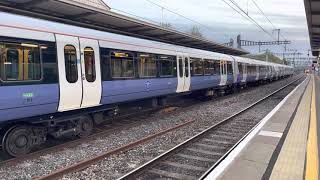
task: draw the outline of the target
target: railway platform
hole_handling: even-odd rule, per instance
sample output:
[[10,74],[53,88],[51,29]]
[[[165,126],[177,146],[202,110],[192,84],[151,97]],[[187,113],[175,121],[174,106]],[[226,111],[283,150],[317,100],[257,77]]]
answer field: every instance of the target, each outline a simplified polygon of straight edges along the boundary
[[213,170],[209,171],[205,179],[235,180],[242,179],[250,180],[263,179],[288,179],[292,180],[297,179],[318,179],[319,175],[319,155],[318,148],[320,143],[318,143],[319,139],[318,131],[320,126],[317,120],[320,114],[316,112],[320,107],[320,97],[315,95],[320,94],[320,77],[316,75],[309,75],[303,83],[302,83],[292,92],[257,125],[229,154],[218,166],[212,168]]

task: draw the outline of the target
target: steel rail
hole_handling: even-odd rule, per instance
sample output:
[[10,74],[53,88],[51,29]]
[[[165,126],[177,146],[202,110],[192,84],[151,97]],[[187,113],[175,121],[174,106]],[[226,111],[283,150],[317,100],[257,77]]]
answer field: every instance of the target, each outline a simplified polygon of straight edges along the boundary
[[228,122],[239,115],[245,112],[276,94],[289,86],[303,78],[303,74],[302,76],[282,87],[273,92],[257,101],[243,109],[228,117],[213,125],[194,136],[176,146],[164,153],[155,158],[139,167],[119,178],[117,179],[119,180],[130,179],[134,179],[148,169],[159,163],[160,161],[161,163],[163,159],[168,159],[166,158],[170,157],[178,152],[183,149],[183,147],[190,145],[193,141],[195,141],[203,136],[204,136],[209,133],[213,130],[227,122]]
[[[260,122],[257,124],[248,132],[233,146],[220,158],[219,159],[215,164],[202,175],[199,179],[203,179],[214,169],[231,153],[244,139],[248,137],[248,136],[260,123]],[[309,79],[307,80],[309,81],[311,80]],[[299,78],[297,81],[300,80]],[[303,80],[302,84],[304,82]],[[308,79],[304,79],[306,80]]]
[[92,158],[87,159],[78,163],[76,163],[72,165],[53,172],[45,176],[41,177],[37,177],[34,179],[41,180],[47,180],[58,179],[64,176],[64,175],[72,173],[77,172],[86,168],[103,160],[108,157],[124,152],[128,151],[137,146],[145,143],[151,140],[161,136],[168,133],[179,129],[191,124],[195,122],[195,120],[191,120],[176,126],[175,127],[160,131],[160,132],[153,134],[131,143],[108,151]]
[[17,164],[20,162],[28,160],[37,158],[45,154],[50,154],[48,153],[56,152],[63,149],[73,147],[83,143],[89,142],[98,138],[109,134],[118,130],[126,127],[127,126],[131,127],[130,126],[141,123],[143,121],[137,120],[136,120],[127,124],[120,124],[123,122],[127,123],[128,119],[116,122],[114,121],[117,120],[125,118],[136,118],[140,116],[142,117],[147,113],[153,112],[159,110],[159,108],[155,109],[150,109],[146,110],[136,113],[132,113],[119,116],[111,120],[110,124],[112,125],[116,125],[115,127],[111,127],[111,129],[105,126],[109,124],[110,123],[103,123],[104,128],[95,127],[97,128],[94,129],[99,131],[87,137],[77,139],[68,141],[61,144],[56,145],[46,148],[41,149],[28,154],[22,156],[9,159],[8,160],[0,161],[0,167],[2,167],[10,165]]

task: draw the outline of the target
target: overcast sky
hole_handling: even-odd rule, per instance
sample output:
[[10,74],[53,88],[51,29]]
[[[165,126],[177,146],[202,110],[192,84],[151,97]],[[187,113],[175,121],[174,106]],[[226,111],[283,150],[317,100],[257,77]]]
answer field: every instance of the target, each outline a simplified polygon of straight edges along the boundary
[[[237,34],[241,34],[242,39],[260,41],[271,41],[273,39],[252,23],[237,13],[221,0],[150,0],[159,4],[200,23],[201,25],[195,23],[178,16],[165,10],[162,17],[162,9],[145,0],[103,0],[115,11],[120,10],[156,23],[163,21],[171,24],[180,31],[190,31],[191,27],[195,25],[199,26],[200,30],[207,38],[221,43],[228,42],[230,38],[236,38]],[[258,5],[269,18],[276,28],[280,28],[284,37],[293,42],[287,49],[297,49],[306,55],[309,48],[310,49],[307,25],[303,0],[254,0]],[[260,12],[251,0],[234,0],[252,17],[271,34],[274,28]],[[275,52],[283,52],[284,46],[278,46],[274,47],[266,46],[261,49],[271,49]],[[249,48],[253,52],[257,52],[259,48]],[[277,37],[276,33],[273,33],[274,38]],[[230,2],[229,0],[224,1]]]

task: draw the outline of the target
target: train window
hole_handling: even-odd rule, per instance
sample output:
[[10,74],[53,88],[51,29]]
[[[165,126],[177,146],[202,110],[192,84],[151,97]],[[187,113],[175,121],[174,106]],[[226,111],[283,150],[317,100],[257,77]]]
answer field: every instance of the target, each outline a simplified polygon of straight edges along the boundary
[[203,63],[204,69],[204,75],[209,75],[211,74],[207,71],[209,71],[209,67],[210,65],[208,61],[206,60],[205,59]]
[[179,76],[182,77],[183,77],[183,70],[184,68],[183,61],[182,57],[179,57]]
[[220,61],[216,60],[213,62],[214,72],[214,74],[219,75],[220,73]]
[[204,71],[203,66],[203,61],[201,59],[195,58],[191,58],[190,61],[191,62],[192,74],[196,76],[200,76],[203,75]]
[[26,81],[40,81],[42,78],[42,70],[40,56],[40,49],[38,45],[32,44],[28,44],[20,43],[22,44],[12,43],[0,43],[0,79],[5,82]]
[[176,73],[176,66],[174,69],[174,63],[176,64],[174,60],[172,60],[174,59],[167,56],[160,56],[158,57],[159,67],[159,71],[160,77],[171,77],[175,74],[173,72],[175,71]]
[[248,69],[248,73],[250,76],[253,72],[252,71],[252,67],[253,66],[249,65],[247,71]]
[[188,77],[189,77],[189,61],[188,60],[190,59],[186,58],[185,59],[184,63],[185,65],[185,76]]
[[95,54],[93,48],[89,47],[86,47],[84,50],[84,58],[85,68],[85,72],[86,80],[89,82],[94,82],[96,79],[95,61]]
[[215,71],[214,70],[214,62],[211,60],[204,60],[204,74],[207,75],[213,75]]
[[72,45],[66,45],[64,48],[65,66],[66,74],[66,78],[69,83],[74,83],[78,81],[78,72],[76,48]]
[[154,56],[149,54],[140,54],[138,55],[139,69],[139,77],[143,78],[146,77],[156,77],[157,75],[157,70],[156,61]]
[[3,68],[1,68],[1,69],[3,73],[2,79],[5,81],[23,80],[22,79],[18,77],[22,77],[19,74],[19,66],[20,62],[23,64],[20,59],[19,50],[21,53],[21,50],[17,48],[18,49],[8,49],[6,52],[6,59],[4,58],[3,62],[0,64],[3,64]]
[[134,64],[134,59],[132,54],[131,53],[121,52],[112,52],[111,55],[111,66],[112,78],[133,78],[135,77]]
[[233,74],[233,69],[232,62],[228,61],[227,64],[227,73],[229,74]]
[[250,65],[252,66],[248,66],[248,74],[253,75],[257,74],[256,73],[256,69],[258,68],[254,65]]

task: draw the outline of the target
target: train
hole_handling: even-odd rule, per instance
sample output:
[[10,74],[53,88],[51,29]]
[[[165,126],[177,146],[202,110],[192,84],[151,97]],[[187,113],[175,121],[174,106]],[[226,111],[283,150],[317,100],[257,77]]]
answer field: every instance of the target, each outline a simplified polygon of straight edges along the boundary
[[47,141],[48,136],[59,138],[68,135],[83,137],[90,135],[94,127],[103,121],[105,113],[116,111],[119,104],[143,100],[151,100],[152,104],[164,105],[168,97],[174,95],[183,95],[193,93],[201,93],[208,96],[218,93],[222,94],[228,90],[244,87],[251,83],[272,81],[293,75],[293,68],[289,66],[218,53],[133,37],[91,29],[8,13],[1,12],[0,35],[0,126],[1,149],[4,153],[15,157],[27,154],[34,148]]

